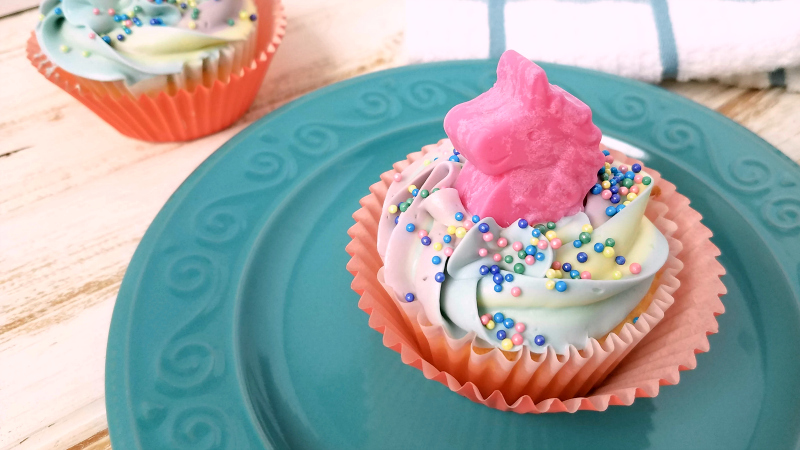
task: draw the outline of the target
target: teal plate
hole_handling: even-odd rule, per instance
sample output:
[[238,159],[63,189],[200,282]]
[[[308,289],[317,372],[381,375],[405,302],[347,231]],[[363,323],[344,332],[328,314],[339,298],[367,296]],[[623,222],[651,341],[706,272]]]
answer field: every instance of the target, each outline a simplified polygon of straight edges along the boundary
[[632,406],[611,406],[607,411],[532,415],[505,413],[475,404],[401,362],[399,355],[382,345],[382,336],[370,328],[350,284],[345,248],[357,203],[382,172],[409,153],[444,137],[442,119],[451,106],[472,98],[492,86],[496,61],[469,61],[405,67],[360,77],[316,91],[268,115],[227,142],[189,177],[166,204],[142,239],[123,281],[112,320],[106,365],[106,397],[111,440],[115,449],[378,448],[384,449],[435,448],[794,448],[800,440],[800,300],[800,168],[761,139],[718,114],[656,87],[582,69],[544,64],[550,79],[592,106],[595,122],[606,134],[643,150],[642,159],[678,186],[704,218],[723,254],[726,313],[718,318],[720,333],[710,336],[711,352],[698,355],[698,369],[682,373],[679,385],[663,387],[658,398],[638,398]]

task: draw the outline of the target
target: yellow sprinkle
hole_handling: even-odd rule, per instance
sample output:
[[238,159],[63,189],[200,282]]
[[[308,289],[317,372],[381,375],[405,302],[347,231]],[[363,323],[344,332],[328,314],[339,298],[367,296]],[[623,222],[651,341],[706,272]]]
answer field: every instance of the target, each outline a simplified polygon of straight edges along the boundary
[[196,29],[197,26],[195,22],[193,21],[191,21],[188,23],[188,27],[191,29]]
[[467,231],[464,227],[458,227],[455,234],[457,238],[462,238],[466,235]]
[[495,322],[492,320],[491,320],[484,326],[488,329],[491,330],[495,328]]
[[86,50],[85,50],[83,51],[82,52],[82,56],[85,57],[89,57],[91,54],[92,53]]
[[501,347],[505,350],[511,350],[513,347],[513,343],[510,338],[506,338],[501,341]]
[[188,3],[189,6],[191,7],[195,7],[196,5],[196,1],[194,0],[190,0]]
[[560,270],[555,270],[555,276],[558,280],[559,279],[563,278],[563,271],[559,269]]
[[43,21],[45,17],[45,15],[44,14],[40,14],[39,17],[39,21]]
[[418,188],[414,185],[410,185],[408,188],[408,192],[410,193],[414,190]]
[[557,237],[557,233],[553,230],[550,230],[546,232],[545,235],[547,238],[547,239],[551,241]]
[[60,46],[60,50],[62,53],[66,53],[70,51],[70,47],[69,47],[66,45],[62,45]]
[[247,19],[249,16],[250,15],[246,12],[248,11],[241,10],[239,14],[240,19]]
[[637,196],[637,194],[632,192],[627,195],[627,200],[629,201],[633,201]]
[[601,185],[603,189],[609,189],[610,187],[611,186],[609,181],[607,180],[606,180],[602,182]]
[[437,242],[436,244],[435,242],[433,246],[436,251],[439,251],[443,248],[442,243]]
[[551,290],[555,288],[555,281],[551,280],[549,280],[545,283],[545,287],[549,290]]
[[432,162],[429,160],[424,160],[423,165],[426,166],[430,164]]
[[618,280],[622,278],[622,273],[619,271],[617,270],[612,273],[612,275],[613,279]]
[[626,206],[630,204],[630,201],[626,201],[622,203]]
[[550,268],[549,270],[548,268],[545,274],[546,278],[551,279],[555,278],[556,276],[556,272],[554,269]]
[[613,247],[605,247],[603,251],[603,255],[606,257],[611,258],[615,256],[615,252]]
[[392,214],[396,213],[398,209],[396,205],[390,205],[388,209],[388,212]]
[[604,164],[605,169],[610,169],[611,165],[611,164],[607,162],[605,163]]
[[452,235],[456,233],[456,227],[451,225],[452,226],[448,226],[447,230],[447,234],[448,234]]
[[530,240],[531,245],[537,246],[539,241],[539,239],[534,237]]
[[585,224],[587,225],[583,225],[582,230],[584,232],[591,233],[593,232],[593,228],[591,224]]

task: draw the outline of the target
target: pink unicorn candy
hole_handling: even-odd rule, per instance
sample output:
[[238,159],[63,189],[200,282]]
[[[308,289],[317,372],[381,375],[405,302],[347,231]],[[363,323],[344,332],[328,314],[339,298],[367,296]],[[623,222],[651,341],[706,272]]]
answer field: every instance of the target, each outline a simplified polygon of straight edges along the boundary
[[502,55],[497,70],[498,81],[491,89],[472,100],[453,107],[445,117],[444,128],[455,148],[468,159],[456,183],[462,203],[470,213],[493,218],[502,226],[508,226],[522,217],[530,223],[554,221],[582,210],[584,197],[596,182],[598,170],[604,165],[604,157],[598,146],[602,132],[591,122],[591,111],[589,107],[559,87],[549,83],[543,69],[510,49]]

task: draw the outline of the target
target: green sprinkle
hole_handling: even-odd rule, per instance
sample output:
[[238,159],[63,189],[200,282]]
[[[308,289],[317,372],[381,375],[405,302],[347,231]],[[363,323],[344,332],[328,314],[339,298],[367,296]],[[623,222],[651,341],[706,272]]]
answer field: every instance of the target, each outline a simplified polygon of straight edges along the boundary
[[420,196],[423,198],[427,198],[430,194],[431,193],[427,190],[421,190],[420,192]]
[[539,230],[542,234],[545,234],[547,230],[548,231],[546,226],[543,224],[536,224],[534,227],[534,228]]
[[615,240],[611,238],[609,238],[605,240],[605,246],[608,247],[614,247],[615,243]]
[[399,205],[398,208],[401,212],[405,212],[408,208],[409,206],[410,205],[404,202]]
[[550,230],[554,230],[556,228],[556,224],[553,222],[547,222],[546,227]]
[[651,184],[652,180],[650,177],[645,177],[642,179],[642,183],[645,185],[647,185]]
[[234,26],[235,24],[235,23],[234,19],[228,19],[228,21],[227,22],[229,26]]
[[627,188],[628,188],[632,187],[634,183],[632,179],[627,178],[622,181],[622,185]]
[[519,250],[517,254],[519,259],[525,259],[527,255],[527,253],[523,250]]
[[133,11],[136,13],[141,13],[143,10],[141,6],[134,6]]
[[504,257],[504,261],[509,264],[513,262],[513,257],[511,255],[507,255]]
[[525,269],[524,265],[520,263],[518,263],[514,265],[514,271],[515,273],[520,274],[524,273]]
[[607,173],[605,173],[602,175],[602,179],[605,181],[609,180],[610,179],[610,175]]
[[591,234],[587,232],[583,232],[579,234],[579,239],[583,244],[587,244],[591,242]]
[[435,188],[430,192],[433,193],[434,193],[439,190],[439,188]]

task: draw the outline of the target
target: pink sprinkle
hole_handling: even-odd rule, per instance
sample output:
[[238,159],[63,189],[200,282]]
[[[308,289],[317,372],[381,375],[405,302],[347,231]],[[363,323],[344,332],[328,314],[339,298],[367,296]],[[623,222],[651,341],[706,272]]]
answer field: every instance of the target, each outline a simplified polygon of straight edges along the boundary
[[524,245],[520,242],[518,241],[513,243],[512,247],[514,251],[518,251],[522,250],[523,246]]
[[523,323],[519,323],[519,322],[515,324],[514,328],[517,332],[522,333],[526,330],[526,325]]
[[518,287],[513,287],[510,292],[513,297],[517,297],[521,295],[521,289]]
[[605,157],[605,161],[613,164],[614,160],[614,157],[610,155],[609,155]]
[[394,181],[398,182],[402,180],[402,174],[400,173],[395,173],[393,176]]
[[620,165],[618,169],[620,169],[618,170],[624,174],[628,171],[628,167],[625,165]]
[[622,187],[619,188],[619,194],[621,197],[627,195],[629,191],[627,187],[622,186]]
[[421,238],[428,236],[428,232],[425,230],[420,230],[418,233],[418,237]]
[[479,256],[484,257],[488,255],[488,250],[485,248],[480,248],[478,252]]
[[480,319],[482,324],[485,325],[491,320],[491,316],[488,314],[483,314]]
[[542,239],[540,239],[537,245],[539,249],[545,249],[548,247],[548,243],[546,240]]
[[633,193],[638,194],[640,190],[638,186],[632,186],[629,191]]
[[603,190],[601,194],[601,197],[606,200],[610,199],[612,195],[612,193],[610,190],[606,189],[607,190]]
[[515,334],[511,339],[513,344],[516,345],[521,345],[523,342],[523,338],[521,334]]
[[466,230],[470,230],[473,226],[474,228],[474,223],[470,220],[471,221],[466,221],[463,225]]
[[558,238],[554,238],[550,243],[550,244],[553,249],[557,249],[561,247],[562,243],[562,241]]
[[115,14],[115,10],[113,8],[109,8],[107,12],[109,16],[113,16]]
[[591,273],[587,271],[585,271],[581,273],[581,278],[584,279],[591,279]]
[[452,255],[453,253],[453,248],[451,247],[448,247],[444,248],[444,254],[448,257]]
[[95,15],[99,15],[100,13],[100,12],[99,8],[94,8],[93,10],[93,14]]
[[131,27],[133,24],[134,23],[130,20],[126,20],[124,23],[126,26]]
[[525,257],[525,260],[526,264],[531,265],[535,264],[535,260],[534,256],[530,255],[529,255]]
[[641,265],[637,263],[631,263],[629,267],[630,272],[633,274],[639,274],[641,271]]
[[90,32],[88,35],[88,36],[90,39],[94,39],[96,36],[97,35],[93,32]]
[[554,261],[551,266],[552,269],[556,270],[560,270],[561,268],[561,263],[558,261]]
[[502,255],[498,253],[497,253],[493,255],[493,260],[497,262],[500,262],[502,259]]
[[640,174],[638,174],[634,176],[634,182],[638,184],[639,184],[642,182],[643,176]]
[[495,239],[494,238],[493,234],[490,232],[488,232],[483,234],[483,240],[487,242],[490,242]]
[[499,238],[497,241],[497,245],[502,248],[506,247],[508,244],[508,242],[506,238]]

